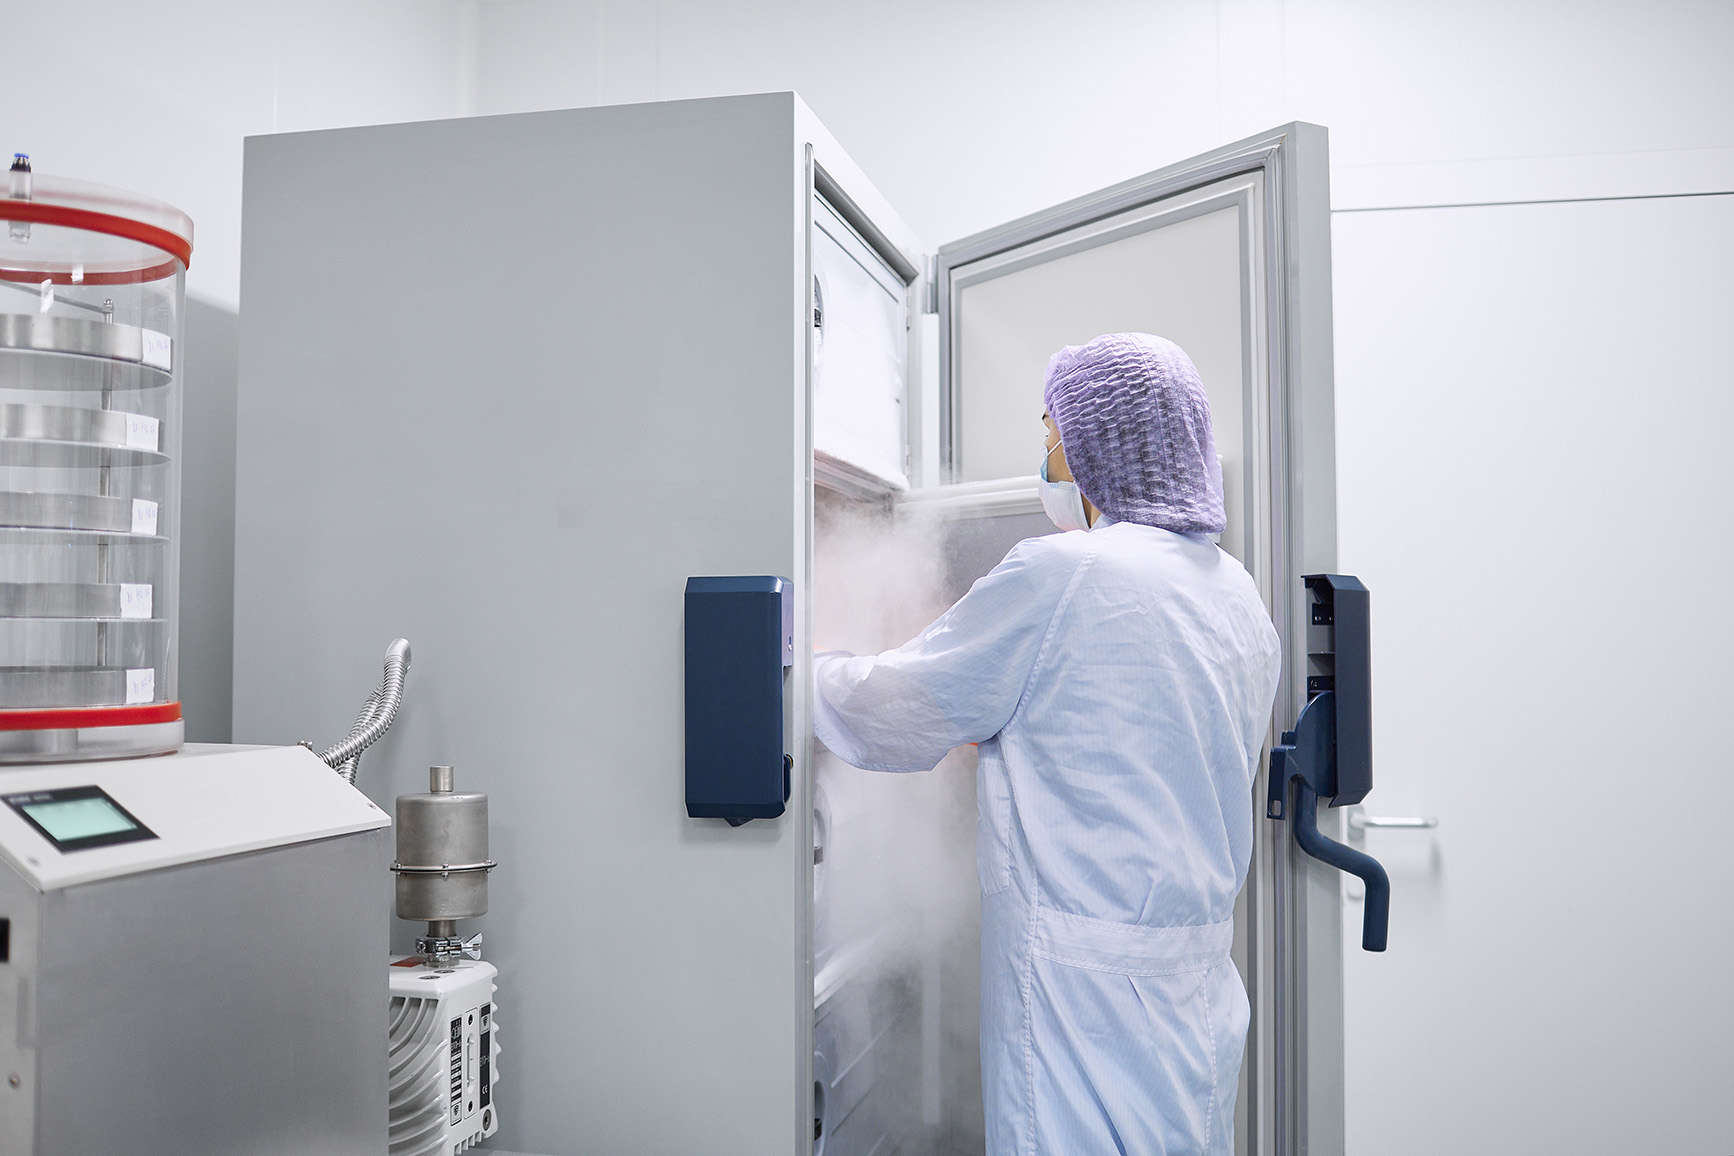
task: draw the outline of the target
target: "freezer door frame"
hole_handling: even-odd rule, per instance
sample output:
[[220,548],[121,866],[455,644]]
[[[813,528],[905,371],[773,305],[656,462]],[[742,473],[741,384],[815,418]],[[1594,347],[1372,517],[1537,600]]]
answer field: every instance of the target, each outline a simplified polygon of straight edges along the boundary
[[[1283,640],[1285,657],[1275,713],[1253,797],[1261,798],[1277,721],[1295,718],[1306,696],[1302,574],[1334,571],[1336,550],[1328,138],[1322,126],[1295,122],[941,247],[932,272],[938,318],[941,475],[955,484],[960,463],[959,380],[955,370],[962,289],[974,282],[1236,204],[1241,207],[1244,395],[1248,452],[1244,538],[1247,561]],[[1283,826],[1258,820],[1249,879],[1237,917],[1237,939],[1253,1010],[1237,1121],[1238,1151],[1267,1156],[1341,1150],[1343,1115],[1341,901],[1337,879],[1296,854]],[[997,491],[1032,487],[1009,481],[967,483]],[[1328,811],[1320,818],[1327,831],[1337,818]]]
[[[805,427],[802,497],[802,572],[809,585],[814,566],[814,483],[858,499],[890,502],[897,491],[877,478],[839,462],[820,463],[815,456],[814,415],[815,353],[811,298],[815,269],[813,245],[816,199],[820,199],[904,285],[905,309],[912,312],[923,288],[921,269],[925,247],[799,97],[794,100],[797,178],[800,195],[797,298],[802,304],[799,334]],[[814,835],[812,744],[811,590],[797,591],[797,644],[791,691],[791,751],[794,757],[794,784],[788,812],[779,822],[792,822],[799,846],[811,849]],[[794,1152],[812,1153],[814,1142],[815,1102],[814,1072],[813,863],[810,851],[797,855],[795,887],[802,914],[801,966],[805,974],[797,1016]],[[912,325],[906,325],[905,380],[905,437],[907,454],[921,435],[916,419],[923,382],[918,381]]]

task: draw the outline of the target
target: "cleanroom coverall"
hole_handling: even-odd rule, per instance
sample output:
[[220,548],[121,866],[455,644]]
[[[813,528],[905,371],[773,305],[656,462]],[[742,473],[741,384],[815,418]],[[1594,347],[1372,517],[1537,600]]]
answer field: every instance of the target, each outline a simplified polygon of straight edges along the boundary
[[878,656],[825,655],[816,663],[815,731],[828,748],[853,766],[882,771],[929,770],[954,746],[979,742],[977,863],[982,894],[982,1062],[988,1156],[1231,1153],[1235,1093],[1250,1011],[1230,955],[1233,905],[1248,869],[1252,836],[1252,780],[1268,725],[1280,663],[1278,638],[1248,572],[1207,539],[1104,518],[1094,528],[1027,540],[914,641]]

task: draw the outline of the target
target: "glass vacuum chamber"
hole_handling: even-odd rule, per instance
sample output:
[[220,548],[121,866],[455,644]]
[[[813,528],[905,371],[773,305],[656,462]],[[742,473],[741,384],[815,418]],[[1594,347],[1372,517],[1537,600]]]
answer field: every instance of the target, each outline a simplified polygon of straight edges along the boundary
[[7,235],[0,239],[0,763],[29,763],[152,754],[176,750],[184,737],[177,691],[178,532],[181,402],[178,378],[185,271],[191,255],[192,222],[177,210],[148,198],[82,182],[34,176],[24,155],[15,157],[0,206]]

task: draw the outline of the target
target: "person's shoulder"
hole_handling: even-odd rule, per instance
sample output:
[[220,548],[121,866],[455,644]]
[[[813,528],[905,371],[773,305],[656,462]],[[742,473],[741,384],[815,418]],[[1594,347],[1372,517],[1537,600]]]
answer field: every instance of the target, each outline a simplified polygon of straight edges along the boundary
[[1036,596],[1035,588],[1045,595],[1058,596],[1094,554],[1089,534],[1080,530],[1038,536],[1022,540],[1012,547],[989,576],[1007,590],[1014,587],[1026,590],[1026,596]]
[[1023,539],[1005,556],[1007,561],[1038,569],[1063,569],[1069,571],[1095,552],[1101,541],[1092,541],[1092,533],[1085,531],[1065,531]]

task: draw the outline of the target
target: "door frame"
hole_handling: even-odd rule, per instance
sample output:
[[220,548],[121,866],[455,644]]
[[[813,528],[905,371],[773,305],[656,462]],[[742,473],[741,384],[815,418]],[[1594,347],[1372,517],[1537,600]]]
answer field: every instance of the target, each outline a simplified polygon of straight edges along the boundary
[[[1264,797],[1269,745],[1305,703],[1306,669],[1303,575],[1336,569],[1336,538],[1328,142],[1325,128],[1297,121],[941,247],[932,268],[938,331],[941,478],[955,481],[960,454],[956,319],[962,287],[975,281],[1234,203],[1242,204],[1243,391],[1248,465],[1245,534],[1250,564],[1285,647],[1273,721],[1255,785],[1255,800]],[[1238,1112],[1238,1151],[1262,1156],[1341,1151],[1343,1131],[1341,895],[1337,875],[1299,854],[1284,824],[1256,820],[1252,864],[1235,923],[1253,1012]],[[1329,833],[1335,817],[1327,811],[1320,821]]]

